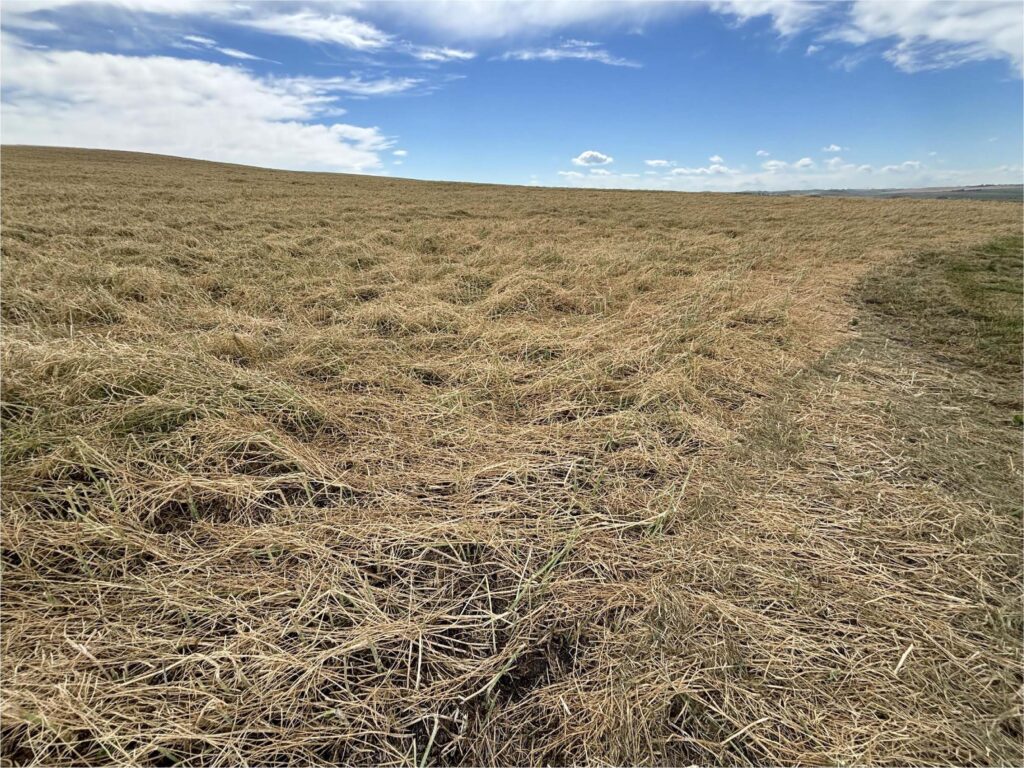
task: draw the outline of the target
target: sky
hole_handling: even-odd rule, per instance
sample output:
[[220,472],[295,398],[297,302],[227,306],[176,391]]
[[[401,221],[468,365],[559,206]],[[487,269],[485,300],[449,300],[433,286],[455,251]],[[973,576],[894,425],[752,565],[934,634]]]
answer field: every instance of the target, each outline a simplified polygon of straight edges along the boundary
[[1022,182],[1024,4],[1017,0],[932,0],[611,2],[558,0],[515,2],[294,2],[203,0],[6,0],[0,8],[0,139],[4,143],[134,150],[284,169],[366,173],[402,177],[531,185],[713,191],[901,187]]

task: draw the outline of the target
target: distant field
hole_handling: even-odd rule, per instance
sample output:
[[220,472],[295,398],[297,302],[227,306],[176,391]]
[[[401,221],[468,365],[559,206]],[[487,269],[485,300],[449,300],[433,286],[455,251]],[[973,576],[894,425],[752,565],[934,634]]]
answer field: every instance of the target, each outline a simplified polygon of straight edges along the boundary
[[2,758],[5,765],[514,765],[1019,764],[1021,760],[1021,205],[1017,203],[716,195],[520,188],[282,172],[126,153],[17,147],[2,150]]
[[858,197],[877,198],[951,199],[960,200],[975,200],[1024,202],[1024,185],[977,185],[975,186],[910,188],[904,189],[828,189],[764,193],[769,195],[790,196]]

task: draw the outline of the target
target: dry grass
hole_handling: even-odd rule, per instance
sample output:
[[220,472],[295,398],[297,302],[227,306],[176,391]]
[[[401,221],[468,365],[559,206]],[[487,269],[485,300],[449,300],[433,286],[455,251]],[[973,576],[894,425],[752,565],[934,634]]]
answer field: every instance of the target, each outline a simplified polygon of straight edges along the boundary
[[835,764],[1008,764],[1022,761],[1019,365],[994,372],[938,350],[898,324],[892,285],[915,285],[915,271],[892,269],[919,252],[953,253],[1022,230],[1018,203],[777,198],[503,188],[286,173],[117,153],[9,148],[3,150],[3,761],[13,765]]

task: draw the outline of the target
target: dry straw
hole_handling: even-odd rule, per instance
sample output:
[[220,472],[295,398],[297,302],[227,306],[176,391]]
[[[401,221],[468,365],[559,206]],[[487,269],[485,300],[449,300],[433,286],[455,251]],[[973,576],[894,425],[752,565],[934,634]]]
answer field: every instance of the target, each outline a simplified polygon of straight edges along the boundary
[[1020,231],[1020,205],[941,201],[876,201],[523,189],[266,171],[130,154],[5,147],[3,154],[3,762],[12,765],[153,765],[948,764],[1020,763],[1020,468],[1014,429],[996,418],[989,381],[891,337],[851,295],[865,271],[925,249],[960,247]]

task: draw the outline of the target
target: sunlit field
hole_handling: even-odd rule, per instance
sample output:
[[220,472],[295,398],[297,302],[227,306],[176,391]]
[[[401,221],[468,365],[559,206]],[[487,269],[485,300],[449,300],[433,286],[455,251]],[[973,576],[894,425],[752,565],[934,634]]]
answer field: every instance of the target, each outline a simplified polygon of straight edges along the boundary
[[1016,764],[1021,762],[1021,204],[992,202],[777,197],[505,187],[272,171],[127,153],[4,147],[2,161],[2,609],[3,763],[11,765],[515,765]]

